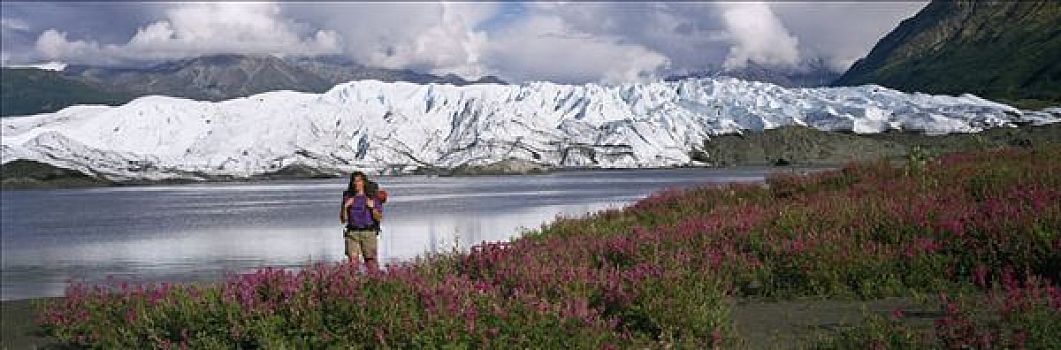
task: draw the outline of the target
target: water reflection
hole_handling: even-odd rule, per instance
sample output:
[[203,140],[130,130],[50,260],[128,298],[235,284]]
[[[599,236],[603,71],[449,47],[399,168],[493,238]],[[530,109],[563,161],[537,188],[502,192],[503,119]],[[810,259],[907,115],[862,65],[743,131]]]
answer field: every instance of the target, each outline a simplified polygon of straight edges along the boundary
[[[139,281],[214,281],[229,273],[247,272],[263,265],[293,267],[344,259],[341,231],[338,221],[338,194],[344,186],[342,179],[313,181],[20,191],[3,191],[2,250],[2,300],[61,295],[69,279],[99,282],[110,276]],[[383,263],[409,260],[426,252],[443,252],[456,248],[465,249],[483,241],[506,241],[518,235],[521,229],[534,229],[559,215],[576,216],[606,208],[618,207],[665,187],[684,187],[708,182],[761,181],[766,169],[678,169],[674,170],[579,172],[527,177],[438,178],[412,177],[380,178],[381,184],[391,193],[379,246]]]

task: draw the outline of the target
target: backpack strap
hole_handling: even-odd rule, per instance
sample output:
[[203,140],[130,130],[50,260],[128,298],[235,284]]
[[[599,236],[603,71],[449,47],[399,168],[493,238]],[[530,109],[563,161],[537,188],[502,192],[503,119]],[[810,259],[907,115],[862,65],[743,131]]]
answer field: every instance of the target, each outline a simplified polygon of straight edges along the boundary
[[[378,221],[373,213],[373,209],[379,210],[379,207],[373,208],[369,208],[367,204],[369,200],[372,200],[377,207],[382,204],[374,198],[366,198],[366,202],[365,209],[369,212],[369,216],[373,223],[370,228],[375,231],[376,231],[378,236],[381,229],[381,223],[379,219]],[[382,217],[382,212],[381,215]]]

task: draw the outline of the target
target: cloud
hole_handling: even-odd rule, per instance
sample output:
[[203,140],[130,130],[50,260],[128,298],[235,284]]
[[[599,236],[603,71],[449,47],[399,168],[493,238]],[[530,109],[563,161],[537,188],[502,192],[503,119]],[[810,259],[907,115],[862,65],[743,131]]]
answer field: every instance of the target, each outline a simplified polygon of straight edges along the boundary
[[719,3],[726,28],[732,41],[729,53],[722,66],[727,69],[742,68],[750,62],[771,66],[795,67],[799,62],[798,39],[791,35],[766,3]]
[[23,37],[30,28],[27,22],[20,19],[4,17],[0,19],[0,34],[4,39],[0,47],[0,65],[7,66],[12,59],[12,55],[9,50],[8,39],[6,38],[15,37]]
[[835,71],[845,71],[854,60],[864,56],[875,43],[902,20],[913,15],[924,6],[925,2],[819,3],[785,2],[757,3],[697,3],[689,2],[615,3],[590,2],[586,3],[529,3],[531,16],[557,16],[567,25],[587,35],[618,38],[621,42],[640,46],[663,55],[671,62],[668,70],[675,73],[724,68],[738,68],[751,61],[761,65],[799,68],[808,61],[822,59]]
[[355,3],[333,4],[329,8],[299,3],[290,3],[283,6],[294,16],[336,31],[350,44],[345,47],[345,52],[354,59],[366,65],[389,68],[407,68],[440,74],[453,73],[469,78],[476,78],[489,73],[482,61],[482,55],[490,41],[488,33],[476,27],[497,14],[500,7],[498,3]]
[[728,36],[724,27],[719,24],[718,11],[710,4],[688,3],[603,3],[592,2],[588,3],[536,3],[530,6],[529,15],[534,16],[560,18],[566,26],[587,36],[605,38],[627,46],[637,46],[666,57],[670,68],[701,67],[717,63],[725,57],[728,45]]
[[820,2],[808,7],[806,3],[788,2],[771,3],[770,6],[788,30],[799,38],[800,50],[804,57],[823,58],[829,67],[837,71],[844,71],[856,60],[865,56],[878,40],[898,26],[899,22],[914,15],[927,4],[923,1],[906,2],[858,2],[854,3],[836,2]]
[[99,44],[95,42],[80,40],[68,40],[67,33],[58,31],[53,29],[49,29],[40,35],[37,41],[36,46],[37,50],[47,59],[60,60],[67,58],[77,58],[94,56],[99,54],[101,50]]
[[573,30],[598,38],[607,38],[628,47],[641,47],[648,51],[663,56],[669,64],[658,66],[657,75],[727,68],[740,68],[751,62],[769,66],[793,67],[801,63],[797,37],[788,31],[767,4],[757,3],[621,3],[536,3],[530,6],[530,15],[540,17],[556,17]]
[[36,41],[36,49],[44,59],[78,63],[111,64],[124,62],[183,58],[207,54],[230,53],[253,54],[293,54],[314,55],[341,52],[341,39],[334,31],[319,30],[309,35],[302,35],[303,25],[282,18],[279,7],[273,4],[228,3],[180,4],[166,12],[166,19],[154,22],[142,27],[124,44],[104,44],[91,40],[74,40],[65,32],[54,29],[45,30]]
[[[508,81],[547,80],[562,82],[584,82],[615,81],[641,78],[666,62],[666,58],[642,45],[626,43],[622,37],[581,31],[566,19],[538,8],[555,4],[529,4],[473,3],[398,3],[390,4],[364,3],[336,4],[324,11],[320,7],[297,3],[284,4],[286,12],[299,19],[336,30],[347,41],[346,54],[365,65],[392,68],[408,68],[439,74],[453,73],[471,79],[486,75],[497,75]],[[524,7],[530,7],[532,11],[524,11]]]
[[492,69],[503,73],[502,77],[516,82],[530,80],[547,80],[557,82],[623,82],[643,80],[653,78],[656,72],[670,63],[666,56],[636,44],[624,43],[622,38],[604,35],[594,35],[574,29],[558,16],[533,16],[498,33],[497,40],[492,42],[486,57]]
[[0,18],[0,27],[4,32],[11,31],[26,31],[30,29],[29,24],[22,20],[17,18],[5,18]]
[[822,57],[834,70],[842,71],[863,55],[901,20],[916,13],[925,3],[756,3],[632,2],[380,3],[322,3],[282,2],[274,4],[228,3],[3,3],[2,60],[6,63],[34,63],[57,59],[72,63],[119,64],[181,58],[216,53],[275,54],[342,54],[368,66],[411,69],[438,74],[452,73],[473,79],[483,75],[497,75],[509,81],[548,80],[571,83],[628,81],[688,72],[741,67],[749,62],[791,68]]

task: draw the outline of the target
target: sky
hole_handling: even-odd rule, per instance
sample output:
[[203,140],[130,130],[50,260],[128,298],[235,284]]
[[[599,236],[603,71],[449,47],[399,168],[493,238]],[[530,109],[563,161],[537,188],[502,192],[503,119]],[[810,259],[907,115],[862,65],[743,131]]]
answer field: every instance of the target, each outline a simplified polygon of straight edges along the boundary
[[739,69],[749,64],[798,70],[819,59],[830,69],[841,72],[867,53],[879,39],[922,8],[926,2],[644,2],[473,2],[459,3],[221,2],[198,3],[134,2],[5,2],[0,3],[0,61],[6,66],[54,62],[96,65],[127,66],[213,54],[343,55],[368,66],[413,70],[438,74],[455,74],[471,79],[490,74],[512,82],[540,80],[568,83],[644,81],[675,74],[723,69]]

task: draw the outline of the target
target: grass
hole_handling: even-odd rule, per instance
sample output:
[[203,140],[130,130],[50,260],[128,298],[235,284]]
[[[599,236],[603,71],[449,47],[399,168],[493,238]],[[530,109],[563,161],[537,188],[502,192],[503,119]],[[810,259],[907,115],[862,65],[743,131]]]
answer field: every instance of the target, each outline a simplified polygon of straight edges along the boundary
[[95,286],[71,285],[65,298],[45,305],[39,319],[47,333],[67,344],[106,348],[332,348],[336,347],[459,348],[707,348],[745,345],[733,328],[733,311],[736,300],[795,300],[807,298],[854,300],[933,295],[943,315],[928,328],[901,322],[904,310],[820,337],[813,346],[828,348],[1058,347],[1061,321],[1061,176],[1061,146],[1039,146],[1031,149],[1006,148],[938,157],[914,154],[905,167],[886,162],[862,163],[808,176],[780,175],[769,178],[766,185],[741,184],[659,192],[625,209],[604,211],[587,217],[561,219],[518,241],[477,245],[468,252],[431,256],[374,273],[363,273],[351,264],[320,264],[297,271],[267,268],[211,285],[130,285],[118,280]]

